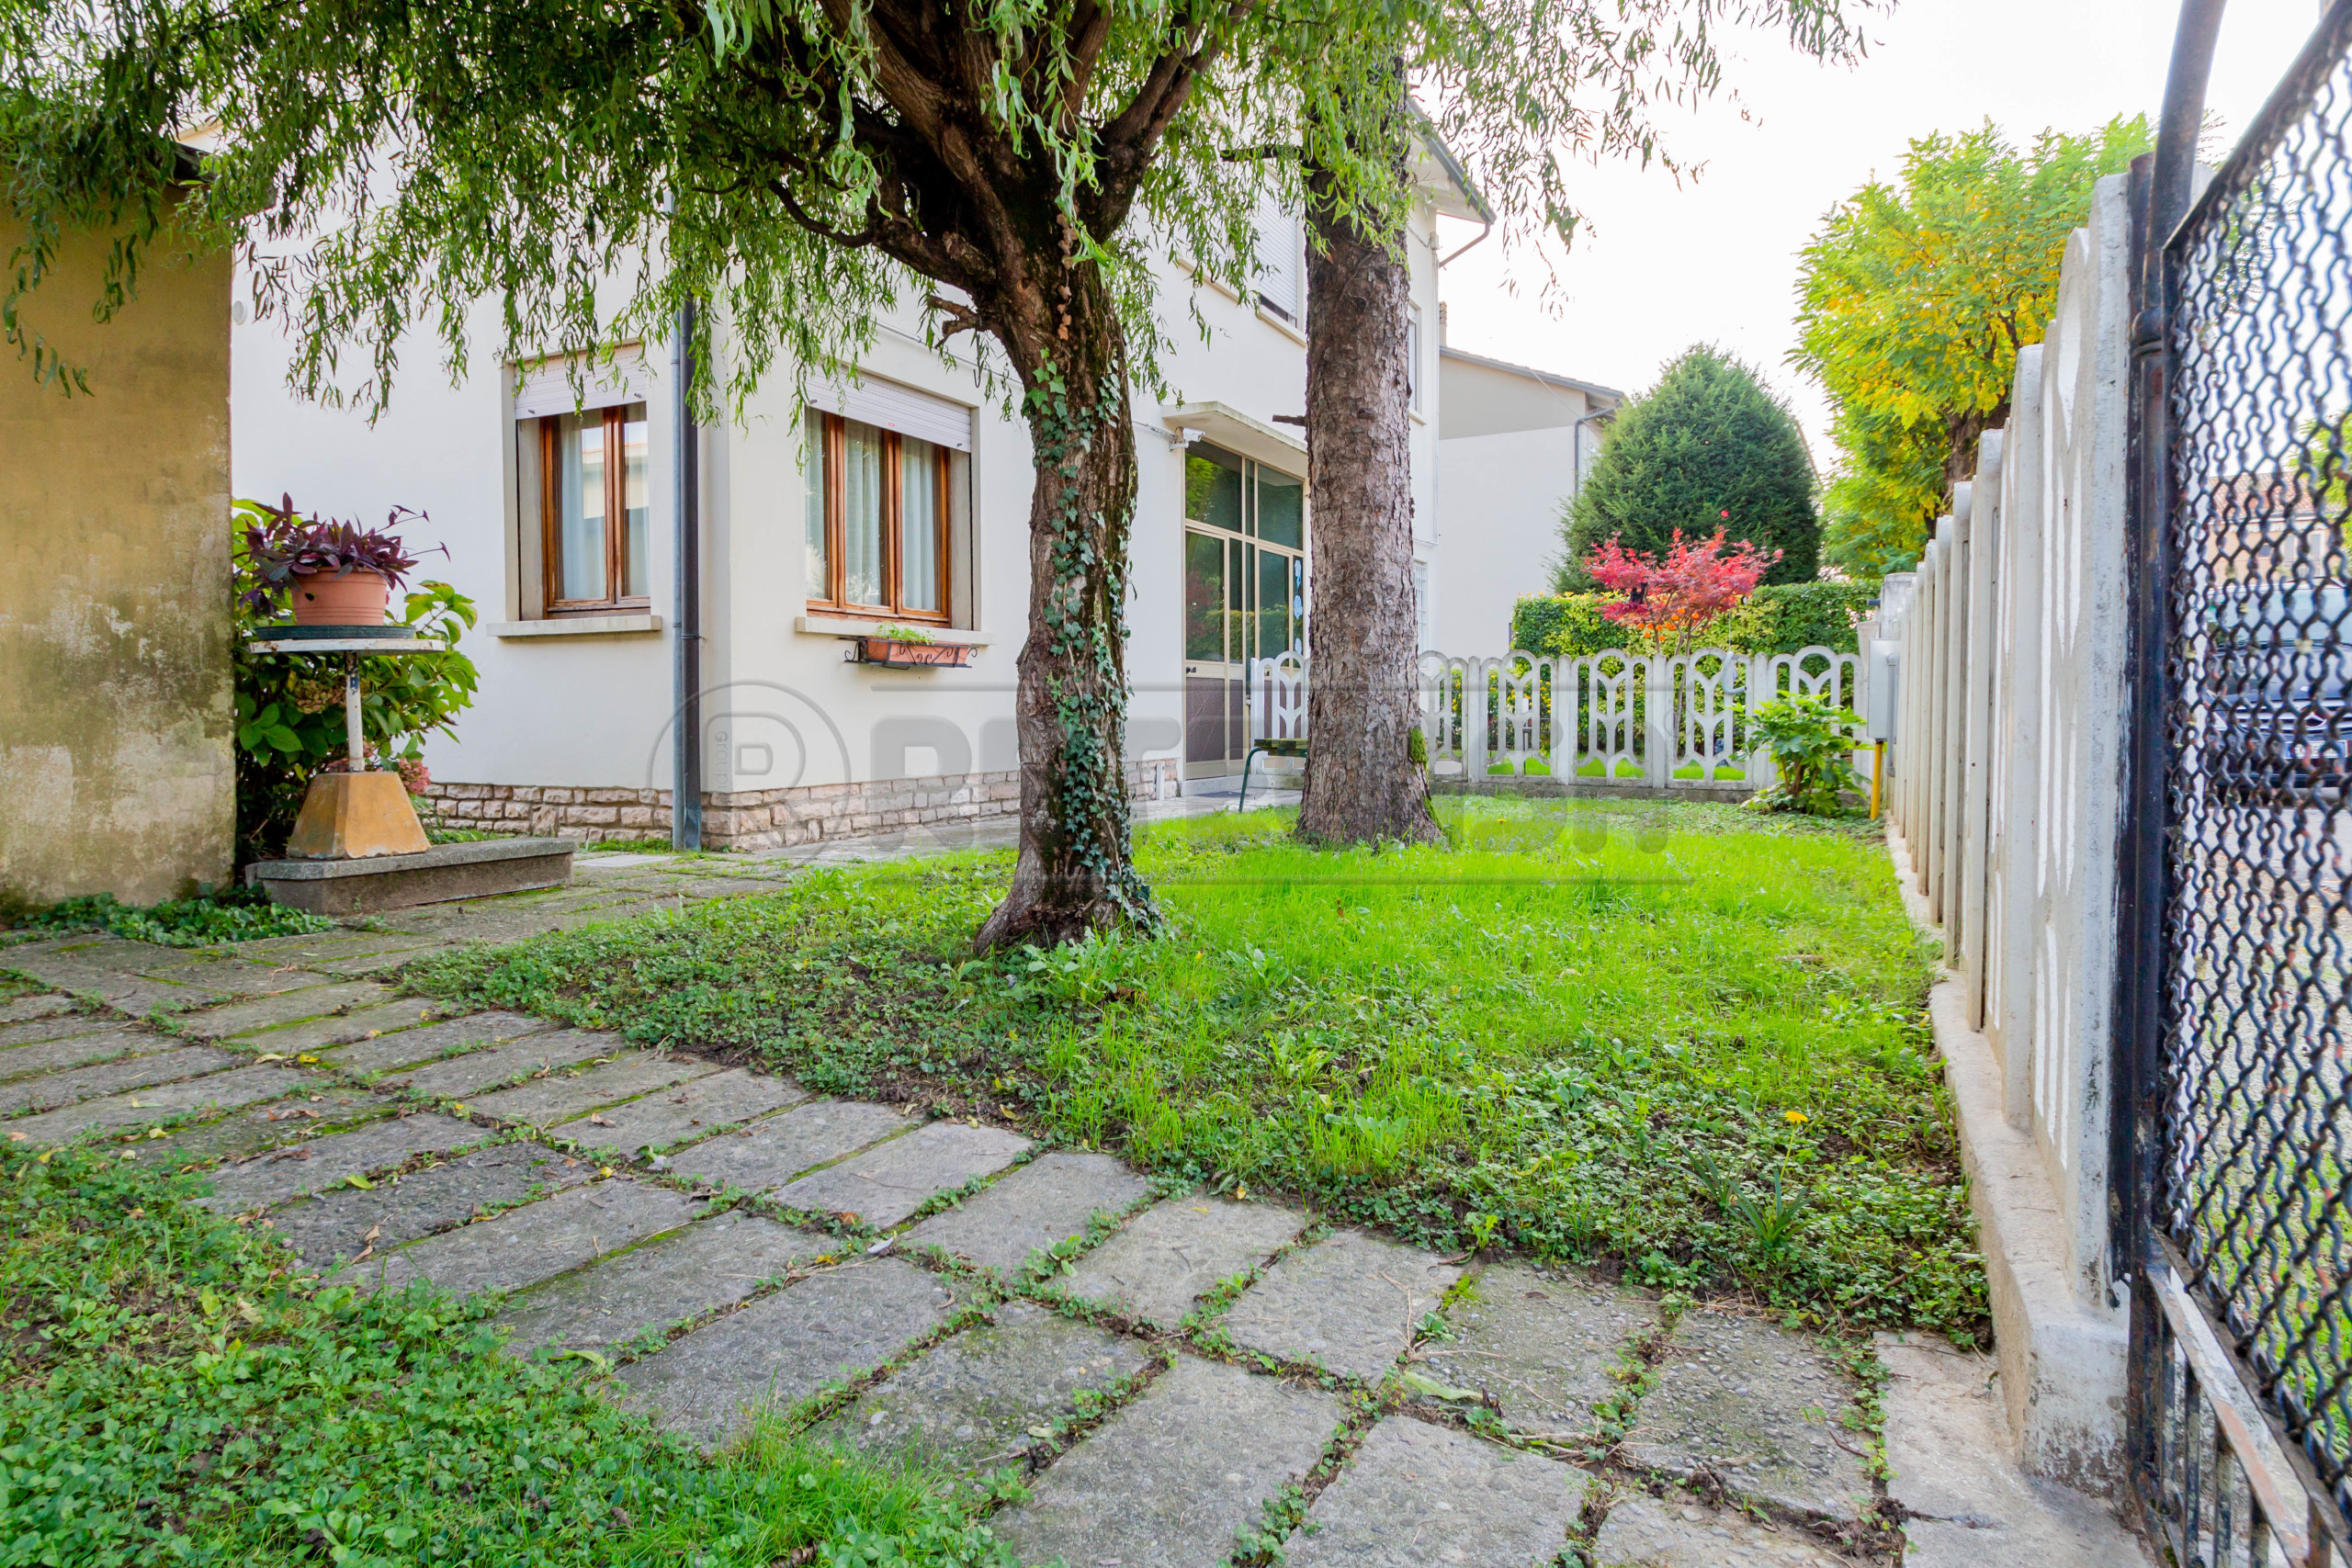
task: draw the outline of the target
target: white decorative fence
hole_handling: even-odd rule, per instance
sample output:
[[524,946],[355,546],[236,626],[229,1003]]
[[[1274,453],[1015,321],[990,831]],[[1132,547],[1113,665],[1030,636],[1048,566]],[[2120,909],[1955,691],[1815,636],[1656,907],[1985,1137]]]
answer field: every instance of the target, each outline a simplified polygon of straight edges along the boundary
[[[1419,702],[1432,775],[1467,781],[1498,776],[1545,777],[1578,785],[1746,793],[1766,787],[1775,779],[1770,756],[1749,739],[1748,717],[1755,707],[1794,692],[1860,710],[1865,699],[1862,662],[1857,655],[1815,646],[1792,654],[1748,655],[1718,649],[1678,654],[1615,649],[1581,656],[1541,657],[1520,651],[1495,658],[1461,658],[1427,651],[1420,658]],[[1307,670],[1304,660],[1289,653],[1250,665],[1250,731],[1252,741],[1306,739]],[[1857,752],[1858,764],[1867,773],[1868,752]]]

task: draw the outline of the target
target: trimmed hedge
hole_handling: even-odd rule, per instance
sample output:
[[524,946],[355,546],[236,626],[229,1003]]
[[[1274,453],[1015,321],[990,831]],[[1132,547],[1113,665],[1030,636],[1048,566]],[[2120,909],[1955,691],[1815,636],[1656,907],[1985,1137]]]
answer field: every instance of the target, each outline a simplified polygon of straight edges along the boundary
[[[1877,584],[1818,581],[1761,587],[1700,639],[1706,646],[1728,647],[1742,653],[1792,653],[1809,646],[1826,646],[1840,651],[1858,651],[1856,626],[1878,597]],[[1630,637],[1599,613],[1610,596],[1599,592],[1527,597],[1517,602],[1512,617],[1510,648],[1539,655],[1577,656],[1628,646]]]

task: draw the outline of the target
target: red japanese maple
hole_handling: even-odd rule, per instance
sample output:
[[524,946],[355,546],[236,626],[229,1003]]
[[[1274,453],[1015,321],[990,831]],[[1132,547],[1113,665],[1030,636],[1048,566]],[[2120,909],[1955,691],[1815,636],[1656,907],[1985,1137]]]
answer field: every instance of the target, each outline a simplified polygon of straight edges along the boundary
[[1594,547],[1582,563],[1588,573],[1607,590],[1623,596],[1600,606],[1600,614],[1611,622],[1631,627],[1654,643],[1671,643],[1677,652],[1689,652],[1698,633],[1742,602],[1781,555],[1781,550],[1759,551],[1750,540],[1730,545],[1720,526],[1711,538],[1689,545],[1678,528],[1662,559],[1645,552],[1626,550],[1615,536]]

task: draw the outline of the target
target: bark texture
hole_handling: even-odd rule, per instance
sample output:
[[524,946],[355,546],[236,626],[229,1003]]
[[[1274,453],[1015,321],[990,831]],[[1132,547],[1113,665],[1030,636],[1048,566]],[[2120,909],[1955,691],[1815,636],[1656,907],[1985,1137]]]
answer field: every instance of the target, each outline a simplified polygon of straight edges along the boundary
[[1309,626],[1308,763],[1298,835],[1319,842],[1429,841],[1441,836],[1429,809],[1426,772],[1412,757],[1411,735],[1418,724],[1418,632],[1411,570],[1413,510],[1409,445],[1409,273],[1401,257],[1403,235],[1367,234],[1333,208],[1327,176],[1308,171],[1308,214],[1317,237],[1308,264],[1306,411],[1314,573]]

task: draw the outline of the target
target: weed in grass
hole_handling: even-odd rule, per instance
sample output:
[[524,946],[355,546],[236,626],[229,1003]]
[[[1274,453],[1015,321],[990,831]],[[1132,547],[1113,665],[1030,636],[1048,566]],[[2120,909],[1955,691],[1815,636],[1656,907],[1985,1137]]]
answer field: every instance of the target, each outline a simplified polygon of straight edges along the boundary
[[24,914],[16,923],[26,930],[47,932],[97,931],[172,947],[188,948],[288,935],[309,934],[338,929],[335,920],[272,902],[264,892],[233,886],[198,897],[141,907],[121,905],[110,892],[77,897]]
[[[1905,920],[1884,855],[1859,829],[1712,806],[1482,801],[1451,844],[1320,852],[1293,842],[1287,812],[1218,816],[1139,830],[1136,857],[1171,919],[1165,936],[1107,932],[1072,949],[973,959],[969,938],[1004,887],[1011,856],[998,852],[805,874],[783,890],[420,961],[408,981],[434,995],[757,1055],[826,1093],[874,1096],[998,1119],[1063,1143],[1115,1149],[1152,1171],[1225,1191],[1266,1188],[1448,1252],[1506,1245],[1565,1261],[1616,1260],[1634,1280],[1667,1289],[1746,1291],[1823,1322],[1980,1334],[1987,1312],[1952,1132],[1923,1020],[1928,959]],[[1731,1172],[1733,1202],[1710,1201],[1704,1170]]]

